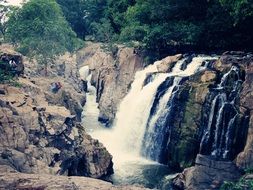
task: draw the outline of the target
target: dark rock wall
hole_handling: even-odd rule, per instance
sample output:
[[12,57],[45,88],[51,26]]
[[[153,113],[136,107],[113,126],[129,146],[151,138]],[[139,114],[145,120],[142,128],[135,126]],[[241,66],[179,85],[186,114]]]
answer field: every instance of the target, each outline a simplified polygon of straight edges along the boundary
[[[205,155],[199,155],[195,161],[195,165],[191,168],[187,168],[172,181],[177,189],[218,189],[224,181],[233,181],[238,180],[243,173],[238,167],[245,169],[250,168],[253,162],[252,151],[252,137],[251,133],[252,125],[252,114],[251,109],[252,97],[252,73],[253,55],[240,52],[225,52],[212,66],[211,70],[208,75],[214,74],[213,79],[207,83],[202,79],[208,79],[207,75],[202,75],[201,79],[199,84],[205,84],[204,93],[197,93],[194,97],[202,96],[202,101],[198,101],[199,106],[196,110],[199,117],[193,121],[197,124],[194,133],[188,132],[197,136],[196,146],[200,146],[200,153]],[[194,107],[190,105],[190,118],[194,117]],[[226,75],[235,65],[238,69],[237,72],[230,72],[230,74]],[[215,97],[223,93],[223,98],[217,98],[217,102],[214,104]],[[225,77],[223,85],[219,85]],[[214,109],[214,113],[212,116],[212,106]],[[186,121],[191,121],[191,119],[186,119]],[[190,102],[191,98],[187,100]],[[224,105],[224,98],[226,103]],[[185,115],[188,114],[186,110]],[[218,88],[222,86],[224,88]]]

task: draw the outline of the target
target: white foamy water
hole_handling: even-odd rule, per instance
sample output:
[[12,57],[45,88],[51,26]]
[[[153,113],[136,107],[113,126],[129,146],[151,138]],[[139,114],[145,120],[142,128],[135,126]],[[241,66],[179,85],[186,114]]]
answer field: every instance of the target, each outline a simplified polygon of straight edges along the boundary
[[112,129],[103,131],[94,131],[91,135],[95,138],[99,139],[105,146],[113,156],[113,160],[116,166],[127,161],[140,160],[144,161],[144,159],[139,156],[139,151],[141,147],[141,143],[143,135],[144,135],[145,129],[154,97],[158,87],[166,78],[169,74],[160,74],[150,83],[143,87],[145,79],[149,73],[153,73],[157,72],[157,67],[155,66],[161,62],[157,62],[153,65],[149,66],[145,69],[136,73],[135,79],[131,87],[131,89],[120,105],[119,110],[116,115],[115,121],[113,125]]
[[[125,179],[131,179],[139,181],[145,175],[144,168],[161,169],[161,165],[159,163],[151,161],[141,157],[140,153],[142,142],[146,128],[151,108],[152,107],[157,90],[161,83],[165,81],[167,77],[172,76],[189,76],[201,69],[201,65],[204,60],[214,59],[210,57],[195,57],[184,71],[180,70],[184,60],[178,61],[171,73],[161,73],[155,74],[153,80],[144,86],[145,80],[149,74],[157,73],[157,67],[162,61],[158,61],[142,70],[136,73],[134,81],[129,92],[121,103],[116,114],[115,121],[110,129],[104,127],[99,124],[97,120],[99,112],[97,108],[97,103],[95,103],[95,93],[87,95],[87,100],[86,105],[84,108],[84,126],[90,126],[88,131],[92,137],[99,140],[113,156],[114,168],[115,173],[113,178],[119,183],[130,183],[125,181]],[[168,101],[171,95],[173,88],[169,88],[159,105],[165,106],[166,101]],[[85,78],[89,81],[91,76],[87,77],[87,67],[80,69],[81,77]],[[174,82],[174,86],[178,84],[180,80],[180,77]],[[163,111],[161,108],[159,112]],[[155,174],[157,172],[151,171]],[[142,175],[141,177],[137,175]]]

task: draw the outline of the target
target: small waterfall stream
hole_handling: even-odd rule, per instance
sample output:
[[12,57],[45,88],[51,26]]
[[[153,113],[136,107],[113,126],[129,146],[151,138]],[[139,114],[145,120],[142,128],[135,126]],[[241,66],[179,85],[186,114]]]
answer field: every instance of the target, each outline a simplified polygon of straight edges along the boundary
[[214,91],[210,93],[211,97],[212,95],[211,108],[206,124],[204,121],[203,125],[207,127],[201,140],[200,153],[207,155],[211,155],[217,159],[232,159],[235,153],[233,149],[233,142],[235,137],[236,123],[239,117],[239,111],[237,105],[239,94],[240,93],[243,81],[240,73],[240,69],[236,66],[232,66],[230,70],[226,73],[222,77],[220,82],[214,90]]

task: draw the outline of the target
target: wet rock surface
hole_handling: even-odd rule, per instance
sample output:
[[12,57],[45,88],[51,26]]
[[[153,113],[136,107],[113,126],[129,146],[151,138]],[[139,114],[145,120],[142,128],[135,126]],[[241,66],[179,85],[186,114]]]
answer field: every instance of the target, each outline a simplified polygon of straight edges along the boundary
[[[215,62],[211,66],[209,70],[204,72],[200,78],[195,76],[196,82],[202,81],[196,85],[204,86],[196,92],[192,87],[187,103],[185,114],[185,124],[180,126],[192,126],[195,132],[191,130],[190,134],[195,134],[196,145],[197,150],[200,148],[201,153],[206,155],[197,155],[194,166],[186,169],[174,179],[173,184],[179,189],[218,189],[224,181],[235,181],[239,179],[243,173],[239,170],[237,166],[244,169],[252,167],[252,140],[251,136],[252,120],[251,105],[252,93],[252,74],[251,74],[253,59],[253,55],[240,52],[226,52]],[[210,118],[210,113],[212,109],[215,98],[219,93],[224,94],[223,99],[226,103],[222,107],[216,106],[215,116]],[[188,104],[193,100],[197,100],[196,114],[193,104]],[[225,117],[220,124],[219,116]],[[210,134],[207,142],[205,134]],[[243,85],[235,85],[238,83]],[[181,140],[180,143],[186,140]],[[187,82],[190,83],[191,79]],[[187,111],[189,108],[189,114]]]
[[169,56],[161,60],[161,62],[157,67],[158,72],[165,72],[163,73],[169,72],[171,71],[176,62],[182,58],[182,54],[180,54],[173,56]]

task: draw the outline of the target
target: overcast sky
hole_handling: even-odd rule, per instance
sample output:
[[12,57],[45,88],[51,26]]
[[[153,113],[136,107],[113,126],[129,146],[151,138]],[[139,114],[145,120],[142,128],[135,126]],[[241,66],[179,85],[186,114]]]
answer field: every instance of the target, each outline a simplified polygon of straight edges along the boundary
[[18,5],[22,2],[24,1],[22,0],[7,0],[8,4],[14,5]]

